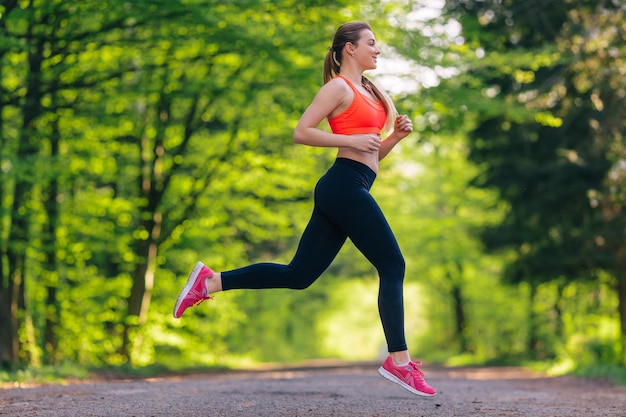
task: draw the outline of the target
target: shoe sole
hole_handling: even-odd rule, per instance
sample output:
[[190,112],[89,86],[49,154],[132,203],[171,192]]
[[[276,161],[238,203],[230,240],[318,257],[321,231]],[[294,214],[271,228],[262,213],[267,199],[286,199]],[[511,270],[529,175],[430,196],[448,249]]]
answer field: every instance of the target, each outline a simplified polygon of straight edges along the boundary
[[378,370],[379,374],[388,380],[397,384],[414,394],[425,397],[432,397],[436,395],[436,393],[432,394],[427,393],[419,391],[408,385],[386,370],[382,366]]
[[204,266],[202,262],[197,262],[197,263],[191,273],[189,274],[188,279],[183,289],[180,293],[175,304],[173,312],[173,317],[178,318],[182,317],[182,312],[180,316],[176,316],[176,312],[180,306],[180,305],[191,289],[197,277]]

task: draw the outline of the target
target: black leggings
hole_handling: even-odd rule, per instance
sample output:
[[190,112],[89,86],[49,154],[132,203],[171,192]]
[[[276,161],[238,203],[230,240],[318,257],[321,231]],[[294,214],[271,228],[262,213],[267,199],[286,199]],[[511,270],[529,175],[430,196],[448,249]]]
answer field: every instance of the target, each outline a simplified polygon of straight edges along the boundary
[[381,210],[369,191],[376,177],[375,172],[362,163],[347,158],[337,158],[334,164],[318,182],[315,190],[312,216],[302,236],[295,255],[290,264],[260,263],[221,273],[223,290],[279,288],[304,289],[311,285],[327,268],[336,256],[348,237],[364,255],[377,269],[380,276],[378,302],[379,312],[389,351],[393,352],[407,350],[404,332],[403,285],[405,262],[394,235]]

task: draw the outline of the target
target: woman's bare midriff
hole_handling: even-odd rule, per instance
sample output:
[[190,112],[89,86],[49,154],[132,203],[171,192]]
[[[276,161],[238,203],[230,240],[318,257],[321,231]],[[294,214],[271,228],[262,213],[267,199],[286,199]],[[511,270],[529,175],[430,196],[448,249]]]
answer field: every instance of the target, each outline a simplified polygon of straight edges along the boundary
[[378,160],[379,155],[378,151],[371,153],[366,152],[362,152],[352,148],[344,147],[340,147],[338,150],[337,157],[351,159],[362,163],[372,169],[377,175],[378,171]]

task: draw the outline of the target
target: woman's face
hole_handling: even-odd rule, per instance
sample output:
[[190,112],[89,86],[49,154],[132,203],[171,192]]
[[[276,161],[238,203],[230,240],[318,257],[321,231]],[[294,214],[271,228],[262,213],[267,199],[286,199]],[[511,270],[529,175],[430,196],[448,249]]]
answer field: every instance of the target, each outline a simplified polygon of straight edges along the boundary
[[377,67],[377,57],[381,52],[377,47],[375,38],[372,32],[367,29],[365,29],[360,32],[360,37],[354,49],[354,57],[359,65],[365,70],[376,69]]

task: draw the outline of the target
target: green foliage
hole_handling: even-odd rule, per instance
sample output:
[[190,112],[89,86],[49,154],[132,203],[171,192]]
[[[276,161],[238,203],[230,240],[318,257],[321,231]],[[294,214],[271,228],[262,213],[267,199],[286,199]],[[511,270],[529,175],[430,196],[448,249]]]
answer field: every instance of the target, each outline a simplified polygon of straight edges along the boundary
[[[226,5],[209,1],[183,2],[142,1],[103,8],[93,2],[15,3],[4,9],[2,17],[4,48],[1,52],[4,97],[2,104],[2,214],[3,308],[20,310],[19,316],[0,315],[0,319],[22,328],[18,342],[22,361],[36,363],[44,353],[46,363],[68,358],[81,364],[116,365],[132,359],[138,364],[149,363],[169,350],[190,352],[190,345],[171,336],[179,325],[166,320],[171,295],[177,292],[181,276],[201,257],[224,267],[238,259],[238,264],[263,255],[275,256],[288,248],[290,241],[271,247],[267,243],[291,236],[302,205],[309,201],[315,173],[304,167],[319,166],[320,155],[294,152],[288,147],[295,122],[319,84],[311,57],[322,57],[325,49],[302,31],[323,22],[332,31],[334,7],[288,2],[254,2]],[[0,350],[2,361],[15,361],[12,329]],[[200,332],[198,325],[190,323],[198,336],[225,335],[214,326]],[[223,319],[236,323],[242,319],[234,307],[224,309]],[[274,214],[285,202],[295,203],[280,216]],[[67,337],[77,342],[61,346],[57,341]],[[152,295],[159,304],[149,317]],[[23,301],[12,295],[24,292]],[[24,51],[33,49],[30,59]]]
[[[606,339],[611,351],[625,345],[626,323],[623,258],[623,216],[624,198],[611,196],[622,195],[621,172],[624,128],[617,96],[623,96],[623,86],[613,77],[623,72],[623,65],[609,57],[623,48],[623,10],[612,4],[595,5],[587,1],[553,2],[541,8],[534,2],[448,2],[448,11],[459,14],[466,30],[465,35],[474,49],[462,51],[466,56],[475,51],[464,77],[450,82],[461,88],[482,87],[480,101],[475,111],[477,123],[470,136],[471,160],[483,167],[473,183],[483,188],[497,190],[500,198],[509,204],[502,222],[482,230],[482,241],[490,251],[506,250],[510,255],[504,274],[510,283],[530,283],[533,299],[537,285],[546,282],[562,282],[561,290],[575,280],[589,280],[603,284],[608,271],[610,284],[616,290],[619,301],[603,320],[614,323],[617,315],[621,321],[621,330]],[[530,312],[529,350],[539,356],[544,352],[559,353],[558,344],[547,336],[545,324],[537,321],[547,312],[536,313]],[[625,350],[621,355],[602,354],[605,361],[623,362]],[[561,321],[562,307],[557,305],[550,311],[555,311]],[[581,335],[568,332],[567,336],[579,341]],[[596,333],[587,328],[585,339]],[[592,345],[583,349],[594,355]],[[607,107],[604,103],[615,103],[617,107]],[[583,363],[592,359],[579,357]]]
[[610,364],[602,364],[598,365],[591,365],[578,367],[570,374],[574,375],[589,378],[608,380],[614,383],[622,386],[626,386],[626,367],[622,366],[617,366]]
[[69,379],[83,379],[88,377],[89,373],[85,368],[72,363],[62,364],[63,365],[47,366],[29,367],[22,369],[10,371],[0,370],[0,385],[5,385],[2,387],[17,387],[34,382],[39,383],[62,383]]
[[[372,74],[382,85],[394,87],[398,109],[412,118],[416,129],[383,163],[373,192],[391,223],[407,261],[405,292],[407,336],[412,355],[448,363],[517,362],[530,358],[549,360],[568,370],[620,362],[619,275],[608,266],[623,238],[623,143],[623,64],[620,60],[623,12],[589,8],[590,2],[555,2],[540,11],[552,26],[539,27],[526,2],[446,2],[442,13],[427,14],[414,2],[243,1],[141,1],[135,2],[52,1],[7,2],[0,14],[0,363],[15,372],[1,374],[4,381],[73,376],[88,368],[182,369],[325,357],[369,359],[386,353],[376,305],[377,279],[374,269],[349,242],[325,275],[306,291],[237,291],[221,293],[176,321],[171,315],[174,299],[194,262],[200,260],[220,271],[259,261],[289,262],[311,212],[313,185],[332,162],[333,151],[292,146],[291,132],[322,82],[322,60],[336,26],[348,20],[369,20],[387,56],[398,55],[416,65],[399,75]],[[436,75],[435,88],[399,89],[425,80],[427,71]],[[504,274],[521,285],[509,286],[498,280]],[[456,24],[461,22],[463,31],[449,37]]]

